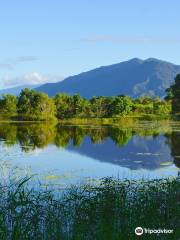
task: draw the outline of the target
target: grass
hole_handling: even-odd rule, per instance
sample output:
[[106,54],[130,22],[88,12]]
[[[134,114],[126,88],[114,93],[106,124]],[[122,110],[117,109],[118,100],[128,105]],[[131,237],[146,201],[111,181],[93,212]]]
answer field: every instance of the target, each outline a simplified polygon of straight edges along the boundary
[[171,120],[173,116],[169,115],[164,115],[146,114],[133,114],[135,115],[130,115],[118,117],[100,118],[68,118],[59,120],[58,122],[64,124],[83,125],[111,125],[115,124],[119,125],[123,124],[136,122],[141,121],[154,121],[167,120]]
[[140,115],[136,117],[140,120],[154,121],[153,120],[161,121],[159,120],[169,120],[173,119],[173,115],[157,114],[140,114]]
[[121,124],[119,125],[133,123],[134,121],[134,120],[138,121],[136,120],[138,119],[133,119],[133,117],[124,116],[126,117],[103,118],[70,118],[59,120],[60,125],[61,124],[65,124],[70,125],[68,124],[75,125],[106,125]]
[[91,117],[87,118],[83,117],[69,118],[59,119],[53,118],[55,119],[39,120],[27,119],[24,117],[11,117],[7,115],[0,115],[0,122],[31,122],[29,123],[38,122],[53,122],[58,123],[58,122],[63,124],[88,125],[92,124],[95,125],[104,125],[121,124],[126,122],[143,121],[151,121],[170,120],[175,120],[179,121],[180,119],[179,115],[161,115],[155,114],[133,113],[135,114],[124,115],[126,116],[110,117]]
[[18,181],[9,183],[7,186],[1,184],[0,189],[0,239],[26,240],[72,240],[97,240],[124,240],[138,239],[134,233],[134,229],[139,226],[151,229],[165,228],[174,230],[174,234],[163,234],[159,235],[153,234],[144,234],[140,239],[173,239],[177,240],[180,236],[180,177],[148,181],[143,180],[139,181],[117,180],[110,178],[102,179],[99,184],[95,184],[80,186],[72,186],[68,189],[62,190],[53,190],[43,189],[40,185],[34,189],[29,183],[29,178],[25,178]]

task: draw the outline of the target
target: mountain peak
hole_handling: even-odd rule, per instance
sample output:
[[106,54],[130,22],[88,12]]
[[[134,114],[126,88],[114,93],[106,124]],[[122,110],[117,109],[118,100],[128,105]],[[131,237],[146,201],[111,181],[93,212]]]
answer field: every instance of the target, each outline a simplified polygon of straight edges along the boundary
[[145,60],[143,61],[149,62],[154,61],[156,62],[163,61],[155,58],[150,57],[152,58],[148,58]]
[[138,63],[142,63],[144,61],[142,59],[138,58],[133,58],[127,61],[129,62]]
[[58,92],[66,93],[71,95],[77,93],[78,93],[84,97],[89,98],[96,96],[111,96],[124,94],[133,97],[138,97],[143,95],[158,96],[163,97],[165,94],[165,89],[169,87],[173,82],[175,77],[180,71],[180,66],[175,65],[164,61],[153,58],[149,58],[144,60],[138,58],[134,58],[127,61],[112,65],[94,69],[77,75],[69,77],[62,81],[54,84],[43,85],[36,90],[44,92],[50,96],[54,96]]

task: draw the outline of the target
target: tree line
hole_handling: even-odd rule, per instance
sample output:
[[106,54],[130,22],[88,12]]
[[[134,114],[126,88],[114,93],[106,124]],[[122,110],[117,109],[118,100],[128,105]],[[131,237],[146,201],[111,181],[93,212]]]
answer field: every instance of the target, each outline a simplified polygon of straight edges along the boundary
[[3,95],[0,99],[0,114],[3,115],[16,118],[20,120],[49,120],[53,119],[76,118],[103,118],[118,117],[125,116],[133,114],[145,114],[168,115],[172,113],[180,113],[180,73],[175,80],[175,84],[167,89],[167,95],[164,100],[157,97],[152,98],[148,96],[144,96],[134,99],[124,95],[107,97],[103,96],[97,97],[93,97],[92,99],[88,100],[82,97],[78,94],[71,96],[63,93],[59,93],[53,98],[49,98],[45,93],[41,93],[27,88],[21,91],[20,95],[17,97],[9,94]]

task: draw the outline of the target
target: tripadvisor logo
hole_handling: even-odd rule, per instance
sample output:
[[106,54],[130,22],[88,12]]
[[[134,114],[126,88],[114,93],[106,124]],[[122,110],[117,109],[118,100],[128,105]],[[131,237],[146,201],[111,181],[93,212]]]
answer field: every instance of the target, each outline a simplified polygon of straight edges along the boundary
[[139,236],[141,236],[143,234],[172,234],[174,232],[173,229],[154,229],[144,228],[144,229],[141,227],[136,227],[135,230],[135,234]]
[[135,234],[139,236],[143,234],[143,228],[139,227],[138,226],[135,230]]

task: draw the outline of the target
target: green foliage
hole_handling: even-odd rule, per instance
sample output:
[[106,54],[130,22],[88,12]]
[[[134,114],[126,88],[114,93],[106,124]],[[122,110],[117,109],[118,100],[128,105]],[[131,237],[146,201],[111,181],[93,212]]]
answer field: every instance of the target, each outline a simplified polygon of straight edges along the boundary
[[133,109],[135,113],[138,113],[143,114],[141,113],[146,114],[151,114],[155,113],[153,111],[153,103],[146,104],[142,104],[136,103],[133,105]]
[[8,94],[5,95],[4,94],[0,100],[0,113],[3,114],[10,116],[15,116],[17,113],[17,98],[15,96]]
[[22,91],[18,99],[17,109],[18,111],[19,117],[23,119],[24,120],[50,120],[54,118],[55,114],[55,108],[54,101],[51,99],[49,99],[48,95],[47,95],[43,93],[39,93],[33,90],[30,90],[26,88],[27,89],[22,90]]
[[117,96],[119,97],[115,97],[111,102],[110,107],[112,115],[113,116],[121,116],[129,114],[131,111],[133,103],[132,104],[132,99],[130,97],[124,96]]
[[76,117],[84,117],[88,115],[90,111],[90,104],[87,100],[83,98],[78,94],[71,96],[69,96],[65,94],[57,94],[54,99],[55,104],[56,108],[56,117],[59,119],[69,118]]
[[178,74],[175,79],[175,83],[169,88],[166,90],[167,94],[166,100],[171,100],[172,102],[172,109],[173,113],[180,113],[180,74]]
[[71,117],[72,114],[71,109],[72,100],[71,96],[69,96],[65,94],[57,94],[54,99],[56,110],[56,115],[58,119],[60,119]]
[[101,96],[99,97],[94,97],[90,100],[91,106],[91,115],[94,117],[106,117],[108,114],[108,98]]
[[[66,94],[59,93],[53,98],[49,98],[48,95],[25,88],[20,94],[18,98],[14,96],[10,95],[4,95],[0,100],[0,118],[4,114],[11,117],[15,117],[19,120],[42,121],[57,119],[80,118],[78,119],[87,118],[97,118],[101,119],[106,118],[116,118],[128,116],[132,116],[145,114],[154,115],[164,115],[162,116],[170,115],[171,111],[171,101],[167,101],[157,98],[151,98],[148,96],[141,97],[136,99],[133,99],[127,96],[122,95],[118,96],[106,97],[105,96],[95,97],[89,100],[86,99],[77,94],[70,96]],[[179,105],[179,100],[175,99],[175,100]]]
[[153,99],[152,99],[148,96],[143,96],[139,98],[138,98],[133,101],[134,102],[133,107],[134,112],[137,113],[149,114],[153,114],[154,113],[153,110]]
[[148,104],[152,103],[152,98],[149,96],[142,96],[138,98],[134,101],[137,103],[145,105]]
[[90,240],[101,239],[105,240],[136,239],[134,231],[137,226],[144,228],[155,229],[173,229],[173,234],[162,234],[158,235],[154,234],[147,236],[147,234],[141,236],[142,239],[150,239],[175,240],[179,239],[180,231],[179,227],[180,221],[179,217],[180,207],[179,201],[180,189],[180,180],[178,176],[177,178],[159,179],[146,181],[142,180],[130,181],[125,179],[121,180],[110,178],[101,179],[97,182],[80,186],[72,186],[68,189],[63,190],[58,187],[55,191],[44,189],[38,185],[36,189],[27,184],[33,182],[27,177],[25,178],[10,182],[10,184],[5,186],[0,183],[0,239],[4,240],[8,239],[21,240],[29,239],[34,240],[56,240],[82,240],[86,239]]
[[154,101],[153,106],[154,114],[164,115],[168,115],[171,114],[172,110],[172,108],[171,104],[164,101]]
[[166,101],[171,101],[173,98],[174,97],[173,92],[171,87],[166,89],[167,96],[165,98]]

